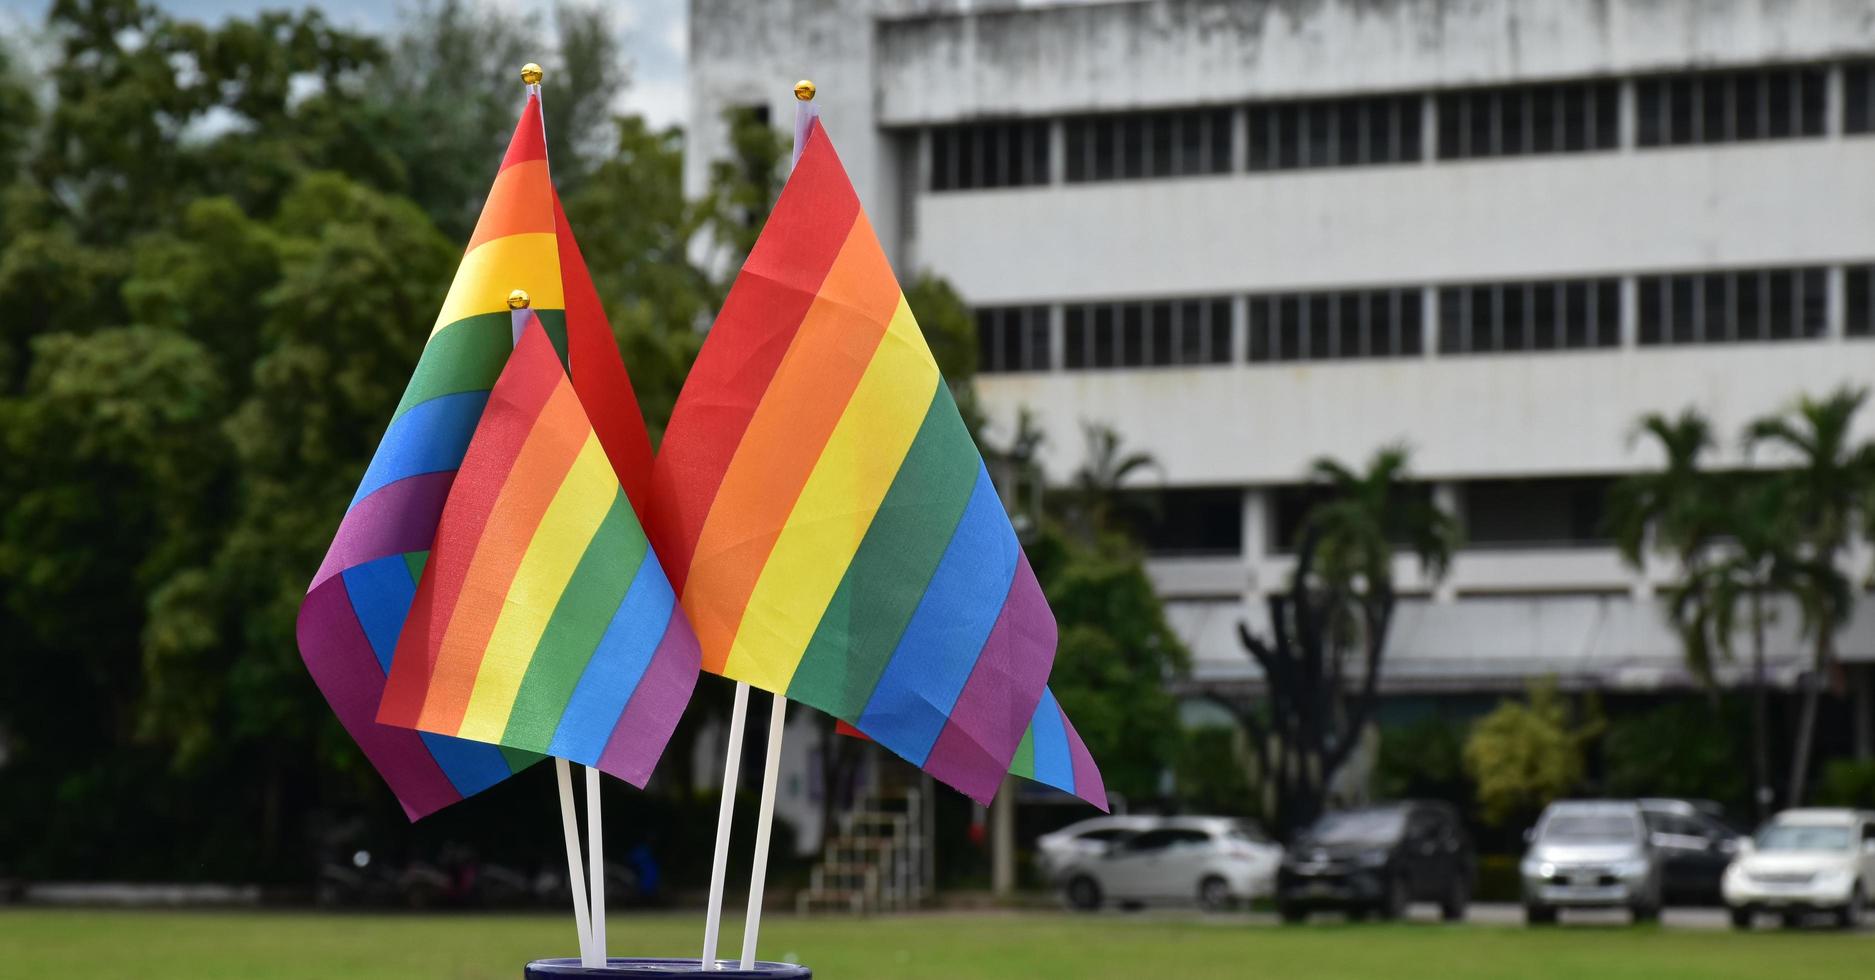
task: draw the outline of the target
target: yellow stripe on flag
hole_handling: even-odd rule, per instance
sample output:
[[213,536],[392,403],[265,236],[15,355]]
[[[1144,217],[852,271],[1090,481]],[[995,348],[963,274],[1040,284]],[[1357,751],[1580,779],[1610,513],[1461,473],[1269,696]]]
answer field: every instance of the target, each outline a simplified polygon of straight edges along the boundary
[[540,522],[519,565],[481,663],[458,736],[483,742],[499,742],[508,722],[508,716],[549,619],[581,559],[618,493],[617,480],[596,437],[588,437]]
[[556,239],[554,233],[529,233],[510,235],[485,242],[469,250],[463,258],[431,332],[472,315],[506,311],[509,293],[518,287],[530,293],[532,306],[537,309],[564,309],[564,301]]
[[819,457],[757,581],[725,665],[724,675],[770,691],[786,691],[802,656],[920,428],[940,373],[902,296],[887,331]]

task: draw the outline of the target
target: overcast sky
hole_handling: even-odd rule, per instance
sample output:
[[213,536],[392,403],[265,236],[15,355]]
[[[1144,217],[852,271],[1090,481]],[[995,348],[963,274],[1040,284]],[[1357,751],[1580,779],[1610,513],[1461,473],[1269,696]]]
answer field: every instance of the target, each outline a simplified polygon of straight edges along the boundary
[[[621,33],[620,42],[631,71],[631,83],[619,108],[643,114],[656,127],[681,122],[685,111],[685,0],[632,0],[609,5]],[[317,6],[336,24],[380,33],[393,27],[402,3],[397,0],[325,0],[309,3],[298,0],[264,0],[258,3],[235,0],[156,0],[158,5],[183,18],[214,22],[231,15],[269,8]],[[0,31],[10,35],[23,27],[39,25],[49,4],[46,0],[0,0]],[[552,0],[500,0],[504,9],[535,13],[543,24],[551,25]]]

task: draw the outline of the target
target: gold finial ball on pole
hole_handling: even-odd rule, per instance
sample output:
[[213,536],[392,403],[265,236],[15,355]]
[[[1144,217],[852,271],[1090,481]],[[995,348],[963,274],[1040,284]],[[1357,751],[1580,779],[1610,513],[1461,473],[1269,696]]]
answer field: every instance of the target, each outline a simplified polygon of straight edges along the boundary
[[530,296],[525,290],[516,288],[510,292],[507,299],[507,305],[512,310],[519,310],[529,307],[531,302]]
[[815,84],[811,80],[803,79],[794,84],[793,91],[796,99],[803,102],[813,100],[817,90]]
[[541,83],[544,72],[539,64],[530,62],[521,68],[521,77],[526,85],[535,85]]

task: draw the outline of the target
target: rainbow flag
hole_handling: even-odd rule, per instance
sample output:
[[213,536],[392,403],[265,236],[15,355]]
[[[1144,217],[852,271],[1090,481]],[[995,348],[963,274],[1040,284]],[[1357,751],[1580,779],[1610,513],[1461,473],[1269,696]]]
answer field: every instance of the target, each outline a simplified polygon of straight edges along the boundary
[[1040,701],[1055,649],[1056,624],[982,462],[832,146],[817,120],[806,128],[797,163],[688,376],[653,468],[652,536],[699,638],[704,669],[782,694],[853,724],[896,753],[981,801],[993,796]]
[[698,644],[539,320],[523,310],[515,316],[522,337],[490,398],[443,513],[397,649],[378,715],[378,722],[570,759],[606,771],[643,787],[692,693],[699,662]]
[[1061,790],[1095,805],[1104,812],[1108,810],[1107,796],[1101,775],[1091,755],[1050,689],[1045,689],[1032,721],[1024,733],[1009,768],[1009,773]]
[[[1104,812],[1108,810],[1107,796],[1097,765],[1050,689],[1045,689],[1030,725],[1025,731],[1009,768],[1009,773],[1069,793],[1097,806]],[[864,732],[844,722],[837,722],[835,728],[837,734],[869,740]]]
[[529,290],[541,323],[566,352],[574,386],[599,424],[598,436],[633,501],[643,501],[651,457],[648,436],[615,343],[551,183],[537,96],[530,96],[423,354],[302,603],[297,625],[298,646],[311,676],[347,730],[414,820],[496,783],[535,760],[530,754],[377,724],[375,718],[393,653],[460,462],[515,340],[506,297],[516,287]]

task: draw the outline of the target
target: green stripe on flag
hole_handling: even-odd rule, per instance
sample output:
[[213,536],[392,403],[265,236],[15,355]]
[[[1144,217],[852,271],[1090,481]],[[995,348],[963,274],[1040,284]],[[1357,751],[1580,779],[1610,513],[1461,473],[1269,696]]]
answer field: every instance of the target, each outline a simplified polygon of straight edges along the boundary
[[[443,327],[430,338],[408,385],[393,415],[393,421],[415,406],[438,397],[468,391],[484,391],[491,388],[506,363],[513,346],[512,317],[507,311],[466,317]],[[564,365],[566,356],[566,327],[564,310],[536,310]]]
[[404,553],[404,558],[413,584],[420,583],[430,552],[427,550]]
[[941,559],[980,475],[980,456],[958,412],[947,385],[939,379],[924,421],[801,659],[787,695],[843,719],[854,720],[860,716]]
[[1010,773],[1024,778],[1033,779],[1035,774],[1035,756],[1033,723],[1025,729],[1009,768]]
[[556,605],[534,651],[511,710],[502,742],[545,751],[549,745],[573,692],[647,553],[647,542],[627,499],[620,490],[584,552]]

